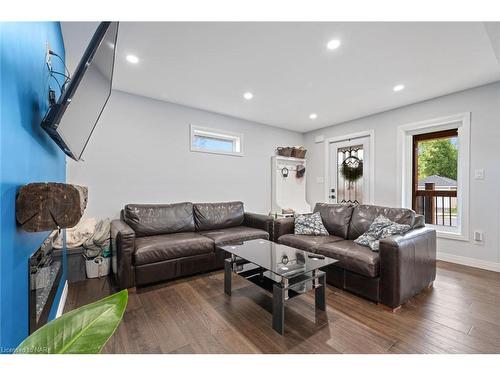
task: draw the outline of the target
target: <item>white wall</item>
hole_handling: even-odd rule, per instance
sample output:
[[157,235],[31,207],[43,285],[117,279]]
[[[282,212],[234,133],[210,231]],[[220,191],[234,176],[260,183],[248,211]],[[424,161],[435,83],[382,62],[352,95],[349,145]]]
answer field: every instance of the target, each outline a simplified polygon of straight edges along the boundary
[[[499,82],[307,133],[301,134],[195,109],[114,91],[98,125],[83,156],[86,161],[78,163],[68,159],[67,182],[89,186],[89,201],[85,216],[116,217],[125,203],[163,203],[183,201],[214,201],[243,200],[248,211],[267,213],[270,209],[271,185],[270,158],[278,145],[306,144],[308,164],[307,197],[310,204],[324,200],[324,183],[317,183],[316,177],[324,177],[324,143],[314,143],[314,136],[323,135],[327,138],[371,129],[375,130],[375,205],[400,206],[397,197],[397,127],[405,124],[463,112],[471,112],[471,177],[477,168],[485,169],[485,180],[470,180],[470,231],[481,230],[485,232],[484,244],[438,239],[438,250],[442,256],[462,263],[474,259],[488,267],[493,263],[500,263],[500,125],[500,82]],[[239,157],[189,152],[189,123],[244,133],[244,157]]]
[[[471,231],[482,229],[485,233],[484,244],[474,244],[472,240],[468,242],[438,239],[438,250],[444,259],[448,253],[455,257],[473,258],[482,261],[500,263],[500,97],[500,82],[483,86],[374,115],[310,132],[305,134],[305,142],[308,149],[308,169],[307,194],[309,203],[324,201],[324,183],[317,183],[317,177],[324,177],[324,143],[314,143],[314,136],[323,135],[327,138],[373,129],[375,133],[375,205],[400,206],[397,197],[397,138],[397,129],[400,125],[465,112],[471,112],[471,150],[470,215]],[[473,180],[474,170],[480,168],[485,170],[485,180]],[[396,95],[405,95],[404,91]]]
[[[89,197],[86,217],[117,217],[121,208],[127,203],[167,203],[183,201],[202,202],[240,200],[244,202],[248,211],[268,213],[271,207],[271,158],[277,146],[303,144],[302,134],[226,116],[146,98],[113,90],[110,100],[83,155],[84,161],[78,163],[68,159],[67,170],[67,182],[89,186]],[[203,126],[243,133],[243,157],[190,152],[190,123]]]

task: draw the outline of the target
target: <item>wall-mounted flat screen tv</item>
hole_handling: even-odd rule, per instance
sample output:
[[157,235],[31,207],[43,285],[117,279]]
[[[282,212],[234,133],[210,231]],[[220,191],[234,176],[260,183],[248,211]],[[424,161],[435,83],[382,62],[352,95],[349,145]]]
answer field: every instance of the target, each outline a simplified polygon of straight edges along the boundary
[[67,87],[61,95],[57,103],[51,106],[42,122],[42,127],[67,155],[77,161],[81,159],[84,150],[91,136],[111,93],[118,28],[118,22],[101,22],[94,34]]

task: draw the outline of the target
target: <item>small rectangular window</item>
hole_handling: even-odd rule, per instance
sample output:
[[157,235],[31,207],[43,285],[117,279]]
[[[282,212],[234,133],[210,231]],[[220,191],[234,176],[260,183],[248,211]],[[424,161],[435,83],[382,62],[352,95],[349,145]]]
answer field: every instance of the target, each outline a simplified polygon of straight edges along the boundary
[[239,156],[243,156],[242,149],[242,134],[234,133],[223,130],[213,129],[195,126],[196,125],[191,125],[191,135],[190,139],[191,147],[191,151],[212,153]]

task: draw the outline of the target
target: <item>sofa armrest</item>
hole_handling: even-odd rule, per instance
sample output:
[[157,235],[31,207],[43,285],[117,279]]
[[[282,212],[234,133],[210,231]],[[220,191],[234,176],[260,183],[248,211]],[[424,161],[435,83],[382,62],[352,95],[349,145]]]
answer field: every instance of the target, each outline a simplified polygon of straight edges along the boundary
[[273,236],[273,218],[267,215],[252,213],[244,212],[244,225],[250,227],[266,231],[269,235],[269,240],[272,240]]
[[436,230],[425,227],[411,230],[403,235],[396,235],[380,240],[380,299],[381,303],[391,308],[395,308],[402,304],[428,286],[433,282],[436,276]]
[[123,289],[130,288],[135,286],[135,270],[133,264],[133,255],[135,248],[135,233],[131,227],[122,220],[113,220],[110,225],[111,239],[111,243],[113,270],[119,289]]
[[294,232],[294,227],[295,219],[292,217],[288,217],[286,218],[281,218],[274,221],[274,241],[277,242],[279,238],[283,235],[288,234],[293,234]]

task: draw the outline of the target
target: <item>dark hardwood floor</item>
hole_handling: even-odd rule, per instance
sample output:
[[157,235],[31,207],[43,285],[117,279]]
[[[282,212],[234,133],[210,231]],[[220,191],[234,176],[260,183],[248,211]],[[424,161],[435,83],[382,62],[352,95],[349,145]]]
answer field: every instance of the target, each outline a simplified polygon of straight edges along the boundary
[[[256,286],[237,276],[233,276],[233,292],[230,298],[223,293],[223,271],[186,278],[140,289],[130,295],[127,309],[122,322],[114,335],[105,346],[103,353],[500,353],[500,274],[438,261],[438,273],[433,289],[427,290],[414,298],[396,313],[391,313],[366,300],[332,287],[327,288],[327,313],[315,314],[313,292],[290,300],[285,309],[285,335],[281,336],[271,329],[271,297]],[[93,279],[70,284],[65,311],[94,301],[112,292],[108,279]]]

